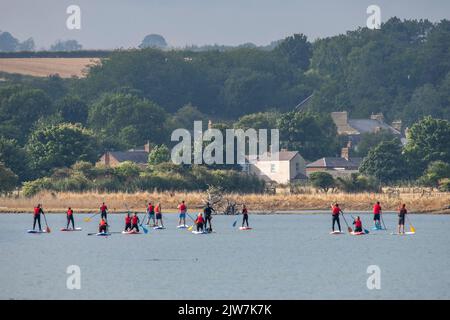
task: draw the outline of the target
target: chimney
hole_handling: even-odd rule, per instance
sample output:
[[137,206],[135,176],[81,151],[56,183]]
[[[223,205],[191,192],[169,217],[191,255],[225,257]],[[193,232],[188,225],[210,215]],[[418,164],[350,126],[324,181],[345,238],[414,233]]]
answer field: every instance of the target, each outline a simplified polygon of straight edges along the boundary
[[341,151],[341,158],[346,158],[344,159],[349,160],[349,149],[347,146],[346,148],[342,148]]
[[144,151],[149,153],[150,151],[150,144],[149,139],[146,144],[144,146]]
[[105,154],[105,158],[104,156],[105,162],[105,166],[109,167],[110,165],[110,154],[108,150]]
[[400,132],[401,132],[402,126],[402,120],[394,120],[392,123],[391,127],[392,125],[392,127]]

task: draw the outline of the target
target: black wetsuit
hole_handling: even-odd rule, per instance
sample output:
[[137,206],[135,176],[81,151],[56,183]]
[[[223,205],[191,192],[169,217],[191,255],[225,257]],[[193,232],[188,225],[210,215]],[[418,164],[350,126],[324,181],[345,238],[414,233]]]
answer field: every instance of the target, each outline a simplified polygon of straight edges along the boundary
[[214,211],[214,209],[212,207],[208,206],[204,208],[205,227],[205,230],[209,231],[208,230],[207,226],[209,221],[209,230],[212,231],[211,218],[212,211]]
[[71,215],[67,215],[67,230],[69,227],[70,223],[72,223],[72,226],[75,231],[74,219],[73,216],[73,212]]
[[405,215],[407,214],[407,210],[405,208],[401,208],[403,209],[400,209],[398,216],[399,216],[399,225],[404,225],[405,223]]
[[332,215],[332,229],[334,232],[335,223],[337,223],[339,230],[342,230],[341,227],[340,223],[339,214],[335,214],[337,215]]
[[33,229],[34,231],[35,229],[36,221],[38,224],[40,232],[42,230],[41,225],[40,216],[42,212],[42,214],[44,213],[42,209],[43,208],[39,208],[39,212],[36,214],[34,214]]
[[242,228],[243,226],[244,228],[244,222],[248,228],[249,227],[248,218],[248,214],[247,210],[243,210],[242,214],[243,214]]

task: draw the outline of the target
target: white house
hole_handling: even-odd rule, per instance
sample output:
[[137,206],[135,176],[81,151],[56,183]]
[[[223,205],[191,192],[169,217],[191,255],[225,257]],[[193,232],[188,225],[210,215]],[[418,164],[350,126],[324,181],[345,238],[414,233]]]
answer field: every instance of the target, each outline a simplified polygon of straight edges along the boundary
[[285,184],[299,180],[307,180],[306,171],[306,162],[299,152],[282,150],[279,153],[278,159],[258,159],[254,161],[246,163],[243,167],[243,171],[244,171],[250,174],[254,174],[266,181],[281,184]]

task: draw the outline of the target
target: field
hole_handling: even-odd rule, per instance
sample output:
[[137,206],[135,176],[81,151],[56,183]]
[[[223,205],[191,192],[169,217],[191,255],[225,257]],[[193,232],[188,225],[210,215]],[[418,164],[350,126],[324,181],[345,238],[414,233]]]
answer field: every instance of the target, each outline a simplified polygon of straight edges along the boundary
[[84,77],[88,66],[99,63],[100,59],[96,58],[0,58],[0,72],[33,76],[38,77],[45,77],[57,74],[62,78],[79,77]]
[[[222,203],[227,204],[227,199],[238,204],[246,203],[250,211],[266,213],[273,213],[285,211],[314,210],[328,210],[332,202],[339,202],[343,210],[369,211],[374,201],[380,201],[384,211],[395,211],[400,203],[406,203],[410,212],[421,213],[450,213],[450,193],[435,193],[426,196],[412,193],[402,193],[396,197],[386,194],[363,193],[357,194],[348,194],[338,193],[322,194],[311,194],[270,195],[250,194],[246,195],[236,194],[224,194]],[[46,212],[64,212],[70,205],[76,212],[96,212],[102,201],[106,202],[112,212],[123,212],[127,206],[133,210],[144,211],[146,202],[150,200],[154,203],[160,202],[164,212],[175,211],[179,202],[184,199],[191,212],[196,211],[201,207],[207,197],[205,193],[172,193],[168,192],[158,193],[96,193],[92,192],[84,193],[60,193],[44,192],[31,198],[20,196],[0,197],[0,212],[30,212],[37,203],[42,203]],[[224,208],[223,204],[220,209]]]

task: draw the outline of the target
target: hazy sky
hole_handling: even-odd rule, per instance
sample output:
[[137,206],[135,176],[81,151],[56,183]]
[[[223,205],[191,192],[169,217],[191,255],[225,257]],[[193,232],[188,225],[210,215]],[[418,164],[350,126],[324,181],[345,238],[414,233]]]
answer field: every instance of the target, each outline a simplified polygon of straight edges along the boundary
[[[219,44],[234,45],[248,42],[263,45],[295,33],[304,33],[312,40],[321,37],[334,35],[366,25],[367,16],[366,10],[369,5],[375,4],[381,7],[382,22],[393,16],[401,18],[426,18],[432,21],[438,21],[445,18],[450,20],[450,0],[430,0],[426,1],[410,0],[277,0],[110,0],[28,0],[0,0],[0,30],[10,32],[21,41],[33,36],[37,48],[48,47],[58,39],[76,39],[86,48],[105,49],[137,46],[146,34],[157,33],[164,36],[169,45],[179,47],[186,45]],[[81,30],[67,30],[66,25],[66,8],[73,4],[81,7]]]

